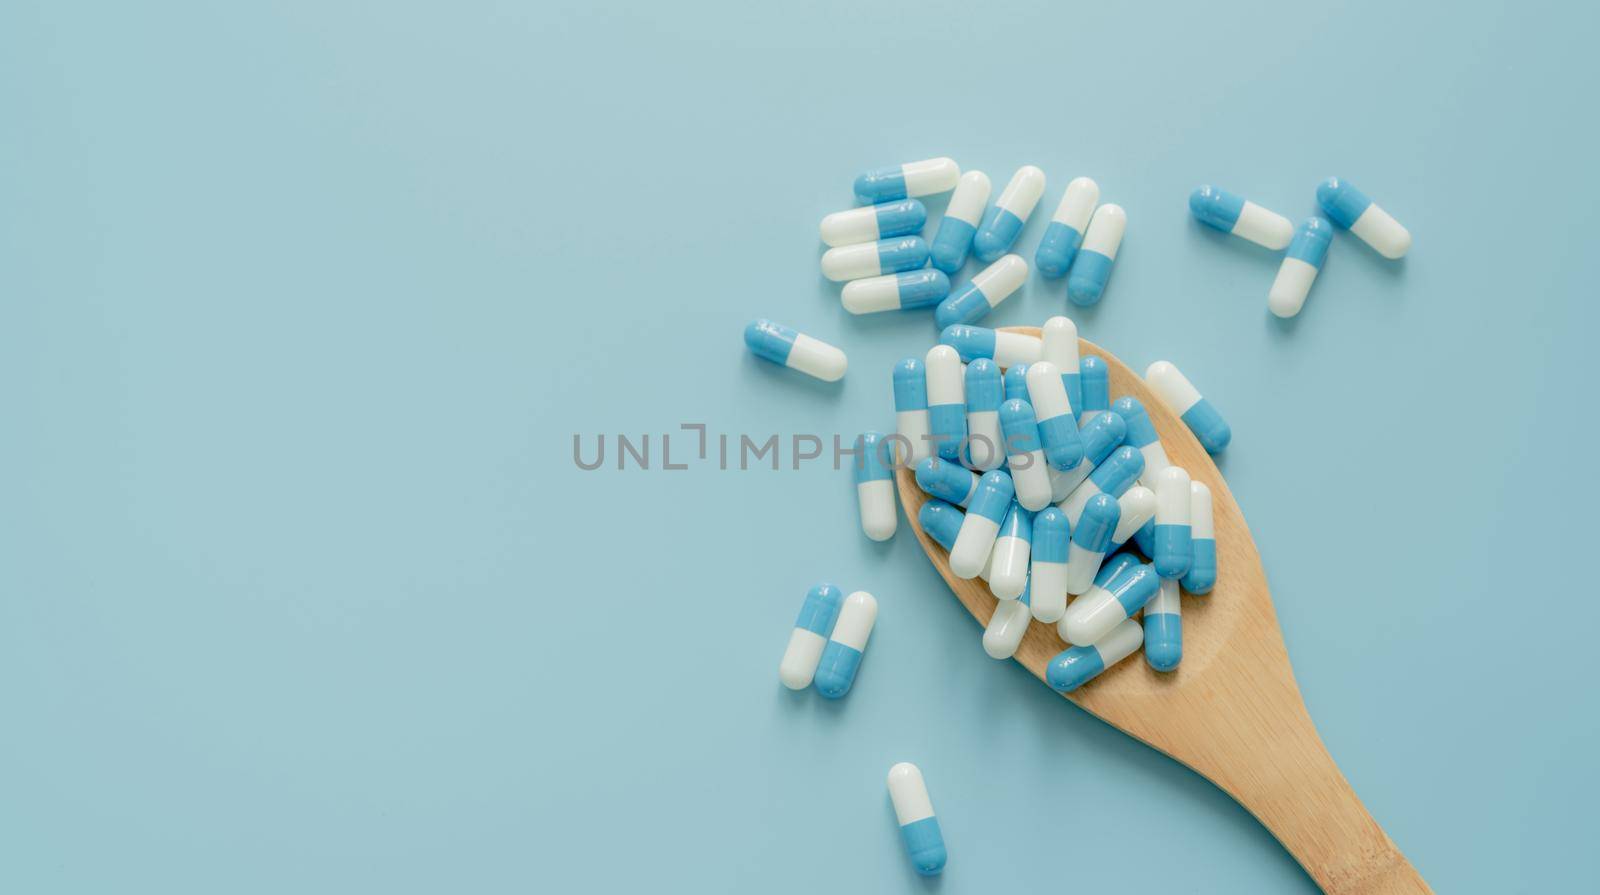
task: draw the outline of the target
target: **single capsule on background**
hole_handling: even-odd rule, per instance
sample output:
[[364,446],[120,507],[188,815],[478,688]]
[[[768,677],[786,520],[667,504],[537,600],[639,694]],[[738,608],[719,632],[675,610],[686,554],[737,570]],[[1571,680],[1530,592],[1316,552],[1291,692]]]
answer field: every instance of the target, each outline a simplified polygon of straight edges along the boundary
[[969,171],[960,177],[930,247],[930,257],[933,267],[948,274],[958,271],[967,260],[977,228],[985,209],[991,190],[990,179],[982,171]]
[[1026,383],[1026,373],[1028,365],[1024,363],[1016,363],[1006,369],[1003,379],[1005,400],[1016,400],[1029,401]]
[[1331,177],[1317,187],[1317,201],[1332,223],[1347,229],[1386,258],[1399,259],[1406,254],[1413,242],[1410,233],[1393,217],[1353,186],[1337,177]]
[[947,296],[950,288],[949,280],[943,272],[930,269],[917,269],[899,273],[856,280],[846,283],[841,292],[841,303],[846,310],[857,315],[898,310],[909,310],[935,306]]
[[831,247],[871,242],[892,237],[919,233],[926,222],[927,212],[923,203],[915,199],[904,199],[832,213],[824,217],[819,228],[822,241]]
[[1046,462],[1032,408],[1026,401],[1010,400],[1001,405],[1000,414],[1002,434],[1017,501],[1026,509],[1037,511],[1049,504],[1050,486]]
[[1030,595],[1026,584],[1020,599],[1009,600],[999,599],[987,624],[982,639],[982,644],[986,653],[992,658],[999,660],[1009,659],[1014,655],[1026,633],[1030,620]]
[[748,349],[758,357],[828,382],[837,381],[846,373],[848,359],[840,349],[780,324],[764,319],[751,322],[743,333]]
[[1153,486],[1156,475],[1163,469],[1171,465],[1147,411],[1137,399],[1130,396],[1119,399],[1113,406],[1112,410],[1124,419],[1126,432],[1125,444],[1137,449],[1142,453],[1144,460],[1140,481],[1148,486]]
[[1011,504],[1014,493],[1011,478],[1001,471],[991,471],[982,477],[977,491],[970,503],[949,556],[949,563],[953,574],[962,579],[973,579],[986,567],[1000,525]]
[[1042,360],[1030,365],[1026,374],[1028,390],[1036,417],[1039,434],[1049,466],[1063,472],[1076,467],[1084,458],[1085,450],[1078,424],[1058,368],[1051,362]]
[[1189,207],[1194,217],[1202,223],[1220,231],[1231,234],[1272,250],[1280,250],[1289,245],[1293,232],[1293,226],[1287,218],[1232,193],[1206,184],[1195,189],[1189,197]]
[[974,237],[973,250],[980,260],[986,262],[992,261],[1011,249],[1043,193],[1046,183],[1045,173],[1035,166],[1027,165],[1017,170],[998,198],[994,207],[988,210]]
[[811,588],[805,598],[779,669],[781,682],[791,690],[802,690],[811,685],[825,646],[834,626],[844,599],[843,591],[832,584],[822,583]]
[[1005,516],[992,549],[989,567],[989,584],[991,592],[1001,600],[1015,600],[1021,596],[1028,582],[1029,565],[1034,514],[1014,502]]
[[929,420],[933,441],[929,451],[946,460],[958,460],[967,434],[964,389],[964,375],[960,359],[955,349],[945,345],[938,345],[929,350],[925,357]]
[[1143,632],[1139,623],[1130,619],[1120,624],[1094,645],[1072,647],[1056,655],[1047,665],[1046,674],[1047,683],[1058,692],[1072,692],[1110,667],[1132,655],[1141,645]]
[[913,465],[928,457],[930,452],[927,382],[922,360],[909,356],[896,363],[893,374],[893,392],[896,411],[896,426],[900,441],[898,446],[901,464]]
[[1077,253],[1099,197],[1099,189],[1095,181],[1087,177],[1077,177],[1069,183],[1036,252],[1035,265],[1044,276],[1051,278],[1061,277],[1067,273]]
[[1191,564],[1189,569],[1182,579],[1182,587],[1192,594],[1206,594],[1213,588],[1217,575],[1217,559],[1214,526],[1212,494],[1208,486],[1198,481],[1192,481],[1190,488]]
[[872,594],[858,590],[847,597],[842,606],[832,634],[824,649],[815,678],[815,685],[820,695],[835,700],[845,695],[851,688],[877,615],[877,603]]
[[1071,526],[1071,539],[1066,578],[1066,589],[1069,594],[1082,594],[1089,590],[1094,578],[1107,552],[1120,515],[1120,508],[1116,498],[1101,493],[1088,501],[1079,520]]
[[1188,571],[1191,560],[1191,531],[1190,527],[1191,479],[1186,470],[1177,466],[1169,466],[1157,475],[1153,489],[1157,499],[1153,540],[1154,551],[1151,557],[1160,576],[1173,579],[1180,578]]
[[1005,460],[998,412],[1003,399],[1003,381],[999,366],[989,359],[977,358],[967,365],[965,372],[965,390],[967,422],[966,462],[974,469],[985,471],[999,467]]
[[1079,413],[1080,426],[1086,424],[1096,416],[1110,409],[1108,365],[1100,358],[1092,355],[1081,359],[1079,366],[1080,370],[1081,406],[1074,404]]
[[1114,552],[1122,547],[1142,529],[1148,525],[1152,527],[1157,505],[1156,494],[1150,489],[1141,485],[1133,485],[1118,499],[1121,512],[1117,528],[1113,534],[1110,550]]
[[961,323],[972,324],[985,317],[989,312],[1017,290],[1026,280],[1028,270],[1026,262],[1019,255],[1011,254],[1001,258],[974,276],[968,284],[953,291],[936,306],[935,321],[941,328]]
[[978,475],[958,464],[935,457],[920,460],[915,469],[916,480],[920,488],[931,496],[961,507],[966,507],[976,492],[980,480]]
[[943,328],[940,338],[941,344],[952,346],[963,360],[968,362],[980,358],[990,358],[1004,368],[1039,361],[1042,343],[1039,338],[1019,333],[1001,331],[978,326],[955,324]]
[[1162,578],[1157,593],[1145,606],[1143,618],[1144,640],[1144,652],[1148,665],[1157,671],[1168,672],[1176,668],[1181,661],[1182,651],[1181,601],[1178,581]]
[[947,863],[948,853],[922,774],[916,765],[902,761],[891,768],[887,780],[888,789],[906,849],[915,870],[923,876],[938,875]]
[[1090,306],[1098,303],[1103,295],[1126,227],[1126,214],[1119,205],[1109,204],[1098,207],[1091,219],[1081,247],[1073,263],[1068,279],[1068,297],[1077,306]]
[[1086,504],[1095,497],[1102,494],[1107,495],[1114,501],[1121,497],[1134,483],[1143,469],[1143,456],[1136,450],[1126,445],[1116,449],[1076,488],[1059,505],[1068,518],[1069,523],[1075,531],[1079,526],[1079,519]]
[[1050,470],[1052,502],[1062,502],[1124,441],[1125,425],[1119,415],[1109,412],[1104,412],[1097,415],[1079,429],[1084,447],[1084,458],[1074,467],[1068,471]]
[[889,442],[878,432],[866,432],[856,439],[855,477],[862,530],[871,540],[882,541],[893,536],[897,528],[897,513]]
[[836,282],[855,280],[913,270],[924,266],[928,257],[927,245],[920,237],[906,236],[859,244],[831,248],[824,253],[821,260],[821,268],[825,277]]
[[1124,621],[1130,619],[1154,597],[1160,586],[1160,578],[1152,566],[1136,563],[1127,567],[1105,584],[1090,587],[1087,593],[1072,602],[1059,626],[1069,642],[1080,646],[1093,645]]
[[1223,451],[1231,440],[1231,428],[1211,403],[1205,399],[1177,367],[1166,361],[1157,361],[1147,368],[1145,379],[1155,393],[1182,419],[1209,453],[1214,455]]
[[941,193],[954,189],[960,176],[959,166],[952,158],[942,157],[874,169],[857,176],[854,185],[854,193],[859,204],[872,204]]
[[1280,318],[1291,318],[1299,313],[1325,260],[1332,238],[1332,225],[1323,218],[1313,216],[1302,223],[1296,230],[1269,293],[1269,311]]
[[1035,516],[1033,528],[1031,579],[1032,602],[1031,607],[1033,617],[1044,623],[1056,623],[1065,612],[1067,603],[1066,577],[1069,558],[1070,531],[1065,514],[1056,507],[1049,507]]
[[1064,316],[1056,316],[1048,319],[1041,328],[1041,350],[1040,359],[1054,364],[1059,371],[1071,408],[1082,417],[1083,401],[1077,328],[1071,320]]

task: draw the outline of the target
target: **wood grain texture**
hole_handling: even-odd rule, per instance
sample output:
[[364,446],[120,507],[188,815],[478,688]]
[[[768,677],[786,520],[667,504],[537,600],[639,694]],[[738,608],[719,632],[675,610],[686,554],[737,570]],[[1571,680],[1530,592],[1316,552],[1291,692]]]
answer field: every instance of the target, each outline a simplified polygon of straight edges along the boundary
[[[1080,340],[1080,353],[1104,358],[1109,368],[1112,400],[1130,394],[1145,405],[1170,459],[1213,491],[1219,577],[1211,594],[1201,597],[1183,595],[1183,658],[1176,672],[1156,673],[1136,654],[1064,698],[1202,774],[1244,806],[1277,837],[1322,889],[1332,895],[1428,893],[1430,888],[1366,811],[1325,749],[1305,708],[1292,673],[1258,554],[1244,519],[1218,469],[1189,430],[1126,365],[1091,342]],[[982,581],[957,579],[949,569],[946,552],[920,527],[918,511],[928,497],[917,487],[912,469],[901,468],[896,472],[899,496],[914,533],[952,591],[981,624],[986,624],[997,603]],[[1048,661],[1066,647],[1052,626],[1033,621],[1014,658],[1043,682]],[[1010,327],[1008,331],[1039,335],[1038,327]]]

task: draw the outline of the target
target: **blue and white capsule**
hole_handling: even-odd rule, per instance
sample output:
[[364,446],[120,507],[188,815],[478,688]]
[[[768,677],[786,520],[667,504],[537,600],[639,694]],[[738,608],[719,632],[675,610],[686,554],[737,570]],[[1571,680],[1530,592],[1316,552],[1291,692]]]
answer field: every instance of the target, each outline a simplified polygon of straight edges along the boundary
[[1297,228],[1269,293],[1269,311],[1280,318],[1291,318],[1300,312],[1324,262],[1331,243],[1332,225],[1325,219],[1314,216],[1307,219]]
[[1181,602],[1178,581],[1162,578],[1157,594],[1145,605],[1143,619],[1145,658],[1150,667],[1159,672],[1170,672],[1178,666],[1182,657],[1182,635]]
[[948,277],[941,271],[929,269],[918,269],[895,274],[856,280],[846,283],[841,292],[841,304],[849,312],[857,315],[898,310],[911,310],[935,306],[948,295],[950,288]]
[[1084,447],[1084,458],[1074,467],[1068,471],[1050,470],[1052,501],[1058,503],[1066,499],[1123,441],[1125,434],[1125,425],[1119,415],[1109,412],[1102,412],[1081,427],[1080,432]]
[[918,521],[924,532],[943,547],[948,552],[953,549],[960,528],[964,520],[964,512],[942,499],[935,498],[924,502],[918,514]]
[[974,237],[973,249],[978,258],[985,262],[993,261],[1011,249],[1042,195],[1046,185],[1045,173],[1036,166],[1028,165],[1017,170],[1000,195],[994,207],[988,210]]
[[1036,362],[1041,359],[1042,341],[1038,338],[1026,334],[997,330],[978,326],[955,324],[943,328],[940,338],[941,343],[955,348],[963,361],[970,362],[979,358],[990,358],[1004,368]]
[[866,432],[856,439],[855,478],[861,526],[867,537],[875,541],[884,541],[893,536],[897,528],[897,509],[893,481],[892,442],[878,432]]
[[1053,469],[1064,472],[1077,466],[1084,458],[1085,450],[1077,419],[1069,399],[1058,368],[1049,361],[1042,360],[1029,366],[1026,374],[1028,388],[1036,418],[1038,430],[1048,464]]
[[1177,466],[1169,466],[1156,476],[1153,489],[1156,497],[1156,508],[1152,558],[1156,569],[1162,578],[1179,579],[1188,571],[1191,560],[1191,528],[1190,524],[1191,480],[1186,470]]
[[1081,359],[1079,366],[1080,372],[1081,405],[1073,404],[1078,409],[1080,426],[1085,425],[1091,420],[1110,409],[1108,365],[1101,358],[1092,355]]
[[1182,587],[1191,594],[1202,595],[1210,592],[1215,583],[1217,575],[1217,558],[1214,526],[1212,494],[1208,486],[1198,481],[1192,481],[1190,488],[1191,563],[1188,572],[1182,577]]
[[955,349],[945,345],[938,345],[929,350],[925,357],[929,419],[932,441],[930,452],[946,460],[955,461],[960,459],[963,443],[967,438],[964,387],[964,373],[961,361]]
[[986,654],[997,660],[1004,660],[1013,657],[1023,638],[1031,621],[1029,603],[1030,599],[1029,586],[1025,584],[1024,591],[1018,600],[998,600],[984,631],[982,644]]
[[1412,242],[1411,234],[1397,220],[1349,183],[1333,176],[1318,186],[1317,201],[1333,224],[1347,229],[1386,258],[1393,260],[1401,258],[1408,252]]
[[1161,470],[1171,465],[1154,425],[1142,403],[1129,396],[1118,399],[1111,409],[1124,419],[1126,429],[1125,444],[1139,450],[1144,458],[1140,481],[1153,489],[1155,477]]
[[1055,365],[1059,372],[1070,404],[1081,417],[1083,400],[1082,390],[1078,332],[1074,323],[1066,316],[1057,316],[1047,319],[1041,329],[1041,359]]
[[1136,563],[1127,567],[1103,586],[1094,586],[1072,604],[1058,627],[1065,632],[1067,640],[1075,645],[1084,646],[1096,643],[1123,622],[1131,618],[1159,592],[1160,578],[1152,566]]
[[1015,488],[1016,499],[1025,509],[1039,511],[1049,504],[1051,492],[1047,465],[1032,407],[1027,402],[1014,400],[1003,403],[1000,410],[1000,421],[1007,457],[1007,462]]
[[1032,616],[1041,622],[1053,624],[1060,620],[1067,607],[1067,571],[1069,559],[1070,532],[1066,517],[1057,507],[1050,507],[1037,514],[1034,520],[1031,545],[1032,557],[1030,587],[1032,594]]
[[902,761],[891,768],[887,780],[888,789],[907,852],[917,873],[924,876],[938,875],[946,866],[948,853],[922,774],[916,765]]
[[1026,383],[1026,373],[1028,366],[1025,362],[1012,365],[1006,369],[1003,379],[1005,400],[1017,400],[1028,401],[1029,397]]
[[955,161],[946,156],[870,170],[858,176],[853,184],[857,203],[868,205],[943,193],[954,188],[960,176],[960,169]]
[[1069,523],[1075,531],[1080,525],[1079,519],[1086,505],[1098,495],[1107,495],[1113,500],[1120,498],[1136,481],[1143,469],[1143,455],[1131,447],[1125,445],[1115,450],[1076,488],[1059,505],[1068,518]]
[[1078,595],[1089,590],[1107,552],[1120,516],[1120,507],[1116,498],[1100,493],[1087,502],[1077,522],[1071,525],[1071,537],[1066,578],[1066,589],[1069,594]]
[[1072,265],[1068,279],[1068,298],[1077,306],[1090,306],[1097,304],[1103,296],[1126,228],[1126,213],[1119,205],[1109,204],[1098,207],[1091,219],[1081,247]]
[[928,249],[924,240],[916,235],[886,239],[875,242],[843,246],[826,250],[821,259],[821,269],[825,277],[836,282],[848,281],[882,276],[924,267],[928,258]]
[[1121,513],[1117,528],[1113,534],[1110,551],[1115,552],[1121,548],[1139,532],[1147,526],[1152,528],[1157,504],[1155,492],[1142,485],[1133,485],[1118,500]]
[[1066,275],[1076,256],[1099,198],[1099,188],[1095,181],[1087,177],[1077,177],[1069,183],[1036,252],[1035,265],[1044,276],[1054,278]]
[[991,592],[999,599],[1005,601],[1015,600],[1022,596],[1028,581],[1034,514],[1014,502],[1008,510],[991,551],[989,566],[989,584]]
[[900,462],[906,465],[913,465],[928,457],[930,452],[930,431],[926,376],[923,360],[909,356],[896,363],[893,374],[893,392],[896,411],[896,424]]
[[980,171],[969,171],[960,177],[930,247],[930,258],[933,267],[948,274],[956,272],[965,264],[979,223],[984,212],[991,190],[991,184],[987,175]]
[[762,319],[749,323],[744,332],[744,339],[748,349],[758,357],[828,382],[837,381],[845,374],[848,362],[844,352],[836,347],[769,320]]
[[982,319],[994,308],[1016,291],[1026,280],[1028,270],[1026,262],[1019,255],[1011,254],[1001,258],[974,276],[968,284],[954,291],[938,304],[935,311],[935,321],[941,328],[960,323],[972,324]]
[[964,508],[975,495],[980,480],[978,475],[958,464],[935,457],[930,457],[919,461],[915,469],[916,482],[923,491],[933,497]]
[[1097,643],[1087,646],[1076,646],[1057,654],[1046,667],[1046,682],[1058,692],[1071,692],[1138,651],[1142,642],[1143,632],[1139,623],[1130,619],[1121,623]]
[[1231,442],[1231,428],[1222,416],[1209,401],[1205,399],[1177,367],[1168,361],[1157,361],[1147,368],[1145,379],[1152,389],[1184,422],[1210,454],[1220,454]]
[[831,584],[821,583],[810,589],[805,598],[780,665],[780,681],[790,690],[802,690],[811,685],[825,646],[833,630],[844,599],[843,590]]
[[991,471],[982,477],[977,491],[969,505],[956,539],[950,551],[949,562],[953,574],[960,578],[969,580],[978,576],[986,567],[1002,521],[1012,502],[1014,491],[1011,477],[1000,471]]
[[966,366],[964,383],[967,417],[967,436],[965,462],[975,470],[985,471],[997,468],[1004,462],[1005,455],[998,412],[1003,400],[1003,383],[1001,370],[994,361],[978,357]]
[[861,207],[833,213],[824,217],[819,228],[822,241],[830,247],[835,247],[876,241],[892,237],[916,234],[922,230],[927,218],[926,207],[917,199],[902,199],[865,207]]
[[873,595],[864,591],[858,591],[845,598],[832,634],[824,648],[815,677],[815,686],[820,694],[831,699],[841,698],[851,689],[877,615],[877,603]]
[[1189,198],[1189,209],[1198,221],[1217,230],[1234,235],[1271,250],[1281,250],[1290,244],[1294,227],[1287,218],[1232,193],[1209,185],[1204,185],[1194,189]]

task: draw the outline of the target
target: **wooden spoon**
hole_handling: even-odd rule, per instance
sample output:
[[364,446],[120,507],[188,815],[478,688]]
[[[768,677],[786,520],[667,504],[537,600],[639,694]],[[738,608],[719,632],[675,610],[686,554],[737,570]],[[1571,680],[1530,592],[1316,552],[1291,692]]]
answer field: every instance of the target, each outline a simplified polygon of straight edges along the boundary
[[[1295,683],[1258,554],[1242,515],[1216,466],[1182,421],[1124,363],[1091,342],[1080,340],[1080,353],[1100,357],[1108,364],[1112,398],[1130,395],[1143,402],[1171,461],[1211,488],[1213,495],[1219,578],[1209,596],[1183,598],[1183,658],[1176,672],[1155,673],[1137,653],[1065,697],[1113,726],[1197,771],[1235,799],[1267,827],[1327,894],[1428,893],[1432,891],[1361,804],[1320,740]],[[929,498],[917,485],[911,468],[897,470],[898,490],[907,518],[930,559],[961,602],[985,626],[997,603],[982,581],[957,579],[950,570],[946,552],[920,527],[918,511]],[[1053,624],[1032,622],[1014,658],[1043,682],[1048,660],[1066,648]],[[1011,327],[1007,331],[1039,336],[1037,327]]]

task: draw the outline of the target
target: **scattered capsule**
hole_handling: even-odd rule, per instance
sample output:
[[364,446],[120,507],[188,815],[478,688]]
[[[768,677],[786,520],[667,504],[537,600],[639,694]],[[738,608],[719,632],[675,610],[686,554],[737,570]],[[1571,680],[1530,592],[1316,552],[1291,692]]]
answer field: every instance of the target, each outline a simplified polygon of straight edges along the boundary
[[1022,363],[1016,363],[1007,368],[1003,378],[1005,400],[1016,400],[1029,401],[1026,383],[1026,372],[1029,365]]
[[824,276],[833,281],[838,282],[877,277],[924,267],[928,257],[927,245],[920,237],[906,236],[859,244],[831,248],[822,255],[821,268]]
[[1092,355],[1081,359],[1079,366],[1080,372],[1081,405],[1073,404],[1079,413],[1080,426],[1086,424],[1098,415],[1110,409],[1108,365],[1100,358]]
[[1114,552],[1122,547],[1141,530],[1148,526],[1153,526],[1157,503],[1156,494],[1150,489],[1141,485],[1133,485],[1119,499],[1120,515],[1117,528],[1113,534],[1110,550]]
[[1156,568],[1162,578],[1181,578],[1188,570],[1191,560],[1191,530],[1190,526],[1191,480],[1186,470],[1177,466],[1169,466],[1157,475],[1153,489],[1157,498],[1152,557]]
[[1049,504],[1051,493],[1046,461],[1032,407],[1025,401],[1011,400],[1002,404],[999,415],[1007,457],[1007,463],[1014,483],[1016,499],[1026,509],[1037,511]]
[[749,350],[760,358],[785,366],[824,381],[837,381],[846,373],[848,359],[840,349],[780,324],[763,319],[749,323],[744,332],[744,339]]
[[934,497],[965,508],[976,492],[980,480],[978,475],[960,465],[933,456],[919,461],[915,469],[916,482],[924,492]]
[[1069,594],[1078,595],[1088,591],[1110,545],[1111,539],[1120,516],[1120,507],[1116,498],[1100,493],[1087,502],[1078,521],[1072,525],[1066,580],[1066,589]]
[[1000,471],[992,471],[984,475],[963,519],[957,538],[950,551],[949,562],[953,574],[962,579],[973,579],[985,568],[1001,523],[1011,504],[1014,493],[1011,477]]
[[991,552],[989,572],[990,591],[1000,600],[1014,600],[1021,596],[1027,584],[1034,514],[1014,502],[1007,512]]
[[959,459],[962,444],[967,437],[964,389],[964,376],[960,359],[955,349],[945,345],[938,345],[929,350],[925,357],[928,400],[929,423],[934,444],[930,450],[943,459],[955,461]]
[[927,218],[926,207],[917,199],[902,199],[833,213],[824,217],[820,225],[821,240],[830,247],[836,247],[874,241],[921,232]]
[[1072,266],[1068,280],[1068,297],[1075,305],[1088,306],[1096,304],[1101,300],[1125,231],[1126,215],[1121,206],[1109,204],[1098,207],[1091,219],[1082,245]]
[[985,471],[999,467],[1005,459],[998,413],[1003,397],[1003,382],[1000,367],[990,360],[979,357],[967,365],[965,372],[965,390],[967,421],[966,461],[973,469]]
[[902,761],[891,768],[888,775],[887,784],[904,843],[914,868],[921,876],[932,876],[939,874],[947,863],[948,853],[922,774],[916,765]]
[[815,586],[807,593],[779,668],[781,682],[791,690],[802,690],[811,685],[826,643],[832,632],[844,598],[843,591],[834,585],[823,583]]
[[1092,645],[1072,647],[1056,655],[1047,665],[1046,680],[1051,687],[1060,692],[1072,692],[1110,667],[1132,655],[1141,645],[1143,633],[1139,623],[1130,619],[1121,623],[1100,641]]
[[1271,250],[1280,250],[1289,245],[1293,232],[1293,226],[1287,218],[1232,193],[1206,184],[1195,189],[1189,197],[1189,207],[1194,217],[1203,224],[1226,233],[1230,233]]
[[1042,347],[1041,339],[1025,334],[1001,331],[977,326],[956,324],[944,327],[940,339],[941,343],[955,348],[963,361],[969,362],[978,358],[990,358],[1004,368],[1039,361]]
[[968,284],[952,292],[936,306],[935,321],[941,327],[962,323],[975,323],[987,315],[989,311],[1015,292],[1026,280],[1028,270],[1026,262],[1019,255],[1011,254],[1001,258],[974,276]]
[[1064,316],[1055,316],[1047,320],[1041,329],[1041,360],[1053,363],[1059,371],[1070,405],[1081,417],[1083,400],[1077,327],[1071,320]]
[[940,223],[930,249],[932,266],[948,274],[956,272],[965,264],[978,225],[984,212],[991,190],[990,179],[982,171],[969,171],[961,176]]
[[1085,449],[1079,427],[1058,368],[1051,362],[1042,360],[1029,366],[1026,376],[1029,393],[1037,420],[1039,434],[1050,468],[1064,472],[1075,467],[1084,459]]
[[1124,621],[1128,620],[1149,602],[1160,589],[1160,577],[1152,566],[1136,563],[1124,569],[1104,585],[1093,586],[1070,606],[1059,627],[1066,632],[1068,641],[1079,646],[1089,645],[1097,642]]
[[978,258],[985,262],[992,261],[1011,249],[1043,193],[1046,183],[1044,172],[1035,166],[1029,165],[1018,169],[1001,193],[994,207],[988,210],[974,237],[973,249]]
[[857,280],[846,283],[841,292],[841,303],[846,310],[857,315],[898,310],[909,310],[935,306],[947,296],[950,289],[949,280],[943,272],[930,269],[917,269],[900,273]]
[[1143,455],[1144,461],[1140,481],[1148,486],[1153,486],[1156,475],[1163,469],[1171,465],[1147,411],[1137,399],[1130,396],[1119,399],[1113,406],[1113,411],[1124,418],[1126,430],[1125,444],[1138,449]]
[[951,190],[956,186],[960,173],[957,163],[950,158],[942,157],[875,169],[857,176],[854,185],[854,193],[859,204],[883,203],[907,198],[938,194]]
[[1190,488],[1191,566],[1182,579],[1183,588],[1192,594],[1207,594],[1214,586],[1217,574],[1217,559],[1214,529],[1212,491],[1203,483],[1192,480]]
[[1102,412],[1092,419],[1079,430],[1084,446],[1084,458],[1074,467],[1068,471],[1050,470],[1053,503],[1063,501],[1118,447],[1122,444],[1125,433],[1125,425],[1119,415],[1109,412]]
[[1186,424],[1209,453],[1214,455],[1223,451],[1231,440],[1231,428],[1211,403],[1203,397],[1178,368],[1166,361],[1157,361],[1147,368],[1145,379],[1152,389]]
[[1409,232],[1383,209],[1353,186],[1337,177],[1331,177],[1317,187],[1317,201],[1333,224],[1347,229],[1386,258],[1398,259],[1404,256],[1411,246],[1412,238]]
[[1032,616],[1042,622],[1053,623],[1058,622],[1066,610],[1067,600],[1066,579],[1069,556],[1070,531],[1065,514],[1055,507],[1048,507],[1034,518],[1030,587],[1032,594]]
[[1147,662],[1155,671],[1168,672],[1178,667],[1182,656],[1182,637],[1181,602],[1178,581],[1162,578],[1156,595],[1145,606],[1143,615],[1144,653]]
[[896,425],[899,442],[900,463],[912,466],[929,456],[930,434],[926,377],[922,360],[912,357],[900,360],[895,366],[893,376],[893,390],[896,413]]
[[855,477],[862,530],[873,541],[883,541],[893,536],[897,528],[897,511],[890,454],[890,442],[877,432],[866,432],[856,439]]
[[877,615],[877,603],[872,594],[858,590],[847,597],[842,606],[832,634],[824,649],[815,678],[815,684],[820,695],[835,700],[845,695],[851,688]]
[[964,519],[964,513],[953,505],[936,498],[925,501],[918,513],[918,521],[924,531],[948,552],[952,550]]
[[992,658],[999,660],[1009,659],[1014,655],[1027,631],[1030,621],[1029,593],[1026,585],[1020,598],[1011,600],[999,599],[985,628],[982,641],[985,652]]
[[1099,197],[1099,188],[1095,181],[1087,177],[1077,177],[1069,183],[1036,252],[1035,265],[1045,277],[1060,278],[1067,273],[1077,253]]
[[1079,519],[1087,503],[1098,495],[1104,494],[1115,500],[1121,497],[1137,480],[1144,467],[1142,454],[1128,445],[1116,449],[1076,488],[1059,505],[1068,518],[1069,523],[1075,531],[1079,526]]
[[1269,311],[1281,318],[1291,318],[1300,312],[1324,261],[1331,243],[1332,227],[1324,218],[1312,216],[1297,228],[1269,293]]

